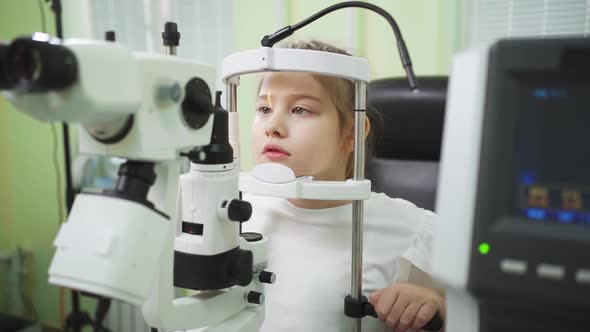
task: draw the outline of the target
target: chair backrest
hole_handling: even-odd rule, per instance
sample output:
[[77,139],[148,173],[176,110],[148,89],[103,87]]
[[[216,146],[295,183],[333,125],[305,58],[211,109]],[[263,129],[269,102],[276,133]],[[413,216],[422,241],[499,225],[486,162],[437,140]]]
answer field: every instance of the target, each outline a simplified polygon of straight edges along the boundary
[[382,118],[382,127],[378,132],[375,148],[375,157],[367,160],[366,177],[372,181],[373,191],[385,193],[391,197],[398,197],[408,200],[420,207],[433,210],[435,205],[436,193],[446,98],[448,77],[422,77],[418,79],[419,85],[418,91],[410,91],[406,78],[385,79],[373,81],[368,86],[368,103],[376,108]]

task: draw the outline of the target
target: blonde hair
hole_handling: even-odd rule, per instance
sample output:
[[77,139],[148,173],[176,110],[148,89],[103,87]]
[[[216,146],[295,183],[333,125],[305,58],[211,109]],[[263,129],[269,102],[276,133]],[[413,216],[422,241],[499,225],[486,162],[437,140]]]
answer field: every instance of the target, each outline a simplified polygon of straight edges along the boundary
[[[330,76],[313,74],[314,78],[326,89],[332,97],[332,102],[337,109],[338,115],[341,138],[345,139],[351,135],[354,128],[354,121],[355,93],[354,82],[348,79]],[[283,46],[285,48],[313,50],[340,54],[352,56],[344,50],[324,42],[314,40],[309,41],[301,41],[291,42]],[[368,134],[365,145],[365,159],[372,157],[375,137],[373,127]],[[347,157],[347,163],[345,171],[346,178],[352,178],[354,168],[352,151]],[[377,121],[372,121],[377,115],[372,107],[367,107],[366,115],[371,126]]]

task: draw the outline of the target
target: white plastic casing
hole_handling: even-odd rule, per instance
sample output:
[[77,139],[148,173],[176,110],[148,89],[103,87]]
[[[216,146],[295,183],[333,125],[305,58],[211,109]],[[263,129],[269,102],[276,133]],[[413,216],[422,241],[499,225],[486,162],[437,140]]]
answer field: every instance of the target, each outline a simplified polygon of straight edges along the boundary
[[453,62],[447,100],[438,188],[437,193],[436,212],[439,216],[439,220],[435,225],[435,233],[433,249],[433,275],[447,286],[458,289],[463,289],[467,287],[470,258],[472,254],[472,239],[476,193],[481,143],[489,48],[484,47],[466,51],[455,56]]
[[[175,241],[175,250],[196,255],[214,255],[226,252],[239,246],[239,222],[231,221],[221,214],[228,210],[219,210],[224,200],[228,202],[238,197],[237,173],[232,164],[214,166],[219,171],[203,171],[198,168],[208,165],[202,165],[191,164],[191,171],[180,176],[180,186],[179,205],[180,209],[179,218],[179,226],[182,221],[203,224],[203,235],[197,235],[182,233],[177,229],[178,236]],[[221,166],[226,166],[226,170],[222,170]]]
[[141,204],[121,199],[91,194],[78,194],[67,222],[62,225],[54,242],[57,248],[49,269],[49,282],[55,285],[89,292],[126,301],[138,305],[142,304],[149,296],[159,269],[160,257],[165,244],[169,237],[169,220],[153,210]]
[[335,53],[310,50],[262,47],[258,49],[245,51],[232,54],[223,59],[221,72],[223,81],[226,83],[238,84],[238,77],[245,74],[268,71],[286,71],[303,72],[340,77],[358,81],[369,82],[369,66],[366,59]]
[[103,144],[90,137],[86,130],[80,128],[80,152],[89,154],[115,156],[132,159],[149,160],[169,160],[177,158],[179,151],[187,150],[195,146],[209,144],[213,125],[212,117],[202,128],[196,130],[185,125],[181,112],[180,103],[175,104],[161,105],[156,101],[155,92],[160,83],[178,82],[183,90],[187,82],[194,77],[199,77],[207,83],[210,89],[215,89],[215,72],[213,67],[185,59],[175,57],[145,53],[135,53],[136,60],[139,64],[141,89],[145,95],[141,97],[142,103],[139,110],[134,116],[135,123],[129,134],[120,142],[116,144]]
[[268,256],[267,252],[268,242],[268,238],[263,235],[263,237],[261,240],[254,242],[249,242],[242,237],[240,237],[240,249],[252,251],[253,255],[253,261],[254,271],[258,272],[266,268],[268,263]]
[[71,87],[61,92],[37,93],[33,94],[29,93],[6,92],[10,100],[26,113],[42,121],[87,122],[106,122],[121,118],[122,115],[136,113],[142,101],[142,97],[138,63],[132,51],[121,45],[109,42],[80,39],[67,39],[61,44],[66,47],[75,55],[78,67],[78,82]]
[[[211,66],[183,58],[132,51],[116,43],[81,39],[67,39],[62,44],[75,54],[78,64],[78,81],[71,87],[62,91],[36,94],[10,92],[6,93],[11,102],[24,112],[44,121],[62,121],[87,125],[117,121],[124,121],[129,115],[134,114],[133,127],[123,140],[110,144],[104,144],[91,137],[82,125],[79,131],[79,149],[82,154],[113,156],[130,159],[158,161],[177,159],[179,151],[186,150],[195,146],[209,144],[213,121],[208,121],[202,128],[195,130],[186,125],[181,113],[181,106],[184,96],[184,89],[187,82],[194,77],[201,78],[208,84],[212,99],[215,85],[215,69]],[[158,90],[162,85],[167,86],[177,83],[180,87],[181,98],[175,102],[162,102],[157,99]]]
[[275,163],[266,163],[257,165],[250,173],[244,172],[240,174],[240,191],[261,195],[287,198],[310,199],[341,200],[364,200],[370,198],[371,190],[371,184],[370,180],[365,180],[355,181],[350,179],[346,181],[313,181],[312,177],[305,176],[301,177],[296,177],[291,169],[283,165]]
[[300,177],[290,182],[284,183],[274,183],[262,181],[252,176],[251,174],[244,172],[240,174],[240,191],[246,192],[259,195],[288,198],[307,199],[340,200],[365,200],[370,198],[371,190],[371,181],[367,180],[355,181],[350,179],[346,181],[313,181],[313,177]]
[[[201,328],[197,331],[225,332],[238,331],[258,331],[264,319],[264,305],[249,304],[245,297],[246,293],[253,290],[263,293],[263,287],[255,276],[251,283],[245,287],[237,286],[218,291],[203,292],[190,296],[173,299],[172,292],[173,278],[172,274],[173,262],[172,254],[173,250],[200,255],[214,255],[233,249],[239,245],[241,249],[253,251],[254,271],[258,271],[266,266],[266,255],[267,239],[250,243],[239,236],[239,223],[227,220],[227,209],[220,208],[222,202],[238,198],[237,164],[211,165],[191,164],[191,171],[180,176],[179,200],[175,244],[167,242],[155,291],[147,302],[142,307],[145,320],[150,325],[168,331]],[[203,236],[180,233],[182,220],[204,224]]]

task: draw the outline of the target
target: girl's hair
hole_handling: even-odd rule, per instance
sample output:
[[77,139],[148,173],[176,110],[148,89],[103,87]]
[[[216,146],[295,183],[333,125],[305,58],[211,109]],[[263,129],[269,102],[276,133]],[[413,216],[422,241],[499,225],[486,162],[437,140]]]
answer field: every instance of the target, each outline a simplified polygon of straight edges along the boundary
[[[330,76],[313,74],[314,78],[326,89],[332,97],[332,101],[337,110],[341,136],[344,139],[353,133],[354,127],[354,119],[355,93],[354,82],[347,79]],[[365,158],[367,160],[373,156],[376,134],[379,130],[378,125],[380,125],[379,116],[376,109],[367,104],[366,116],[371,126],[365,144]],[[314,40],[309,41],[298,41],[285,44],[284,48],[313,50],[341,54],[350,56],[352,55],[342,49],[320,41]],[[345,174],[347,179],[353,177],[354,164],[353,153],[350,153],[347,159],[346,172]]]

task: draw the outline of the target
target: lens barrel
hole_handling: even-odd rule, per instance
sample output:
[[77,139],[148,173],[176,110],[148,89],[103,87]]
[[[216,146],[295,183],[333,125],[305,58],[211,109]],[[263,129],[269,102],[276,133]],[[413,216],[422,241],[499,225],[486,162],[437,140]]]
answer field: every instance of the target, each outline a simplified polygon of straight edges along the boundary
[[4,70],[6,71],[6,76],[13,89],[20,92],[46,92],[66,89],[78,80],[78,67],[76,58],[72,51],[61,45],[48,41],[35,39],[27,37],[15,39],[7,48],[3,57]]

